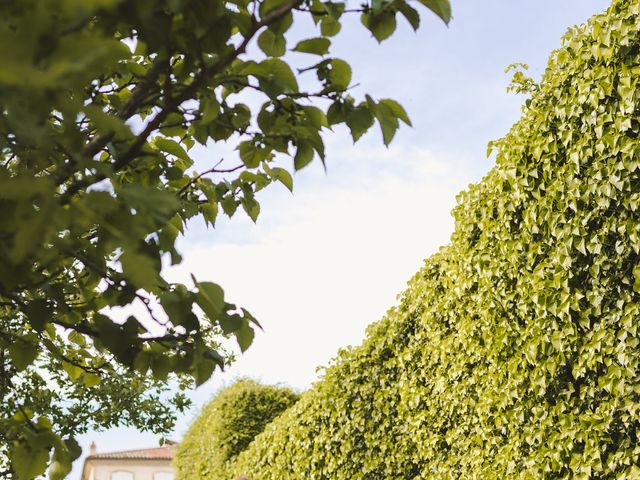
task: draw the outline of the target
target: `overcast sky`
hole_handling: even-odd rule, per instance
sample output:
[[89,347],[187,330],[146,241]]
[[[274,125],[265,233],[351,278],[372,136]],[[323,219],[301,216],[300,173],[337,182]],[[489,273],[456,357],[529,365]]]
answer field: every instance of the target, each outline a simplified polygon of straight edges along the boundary
[[[531,74],[538,80],[551,50],[560,46],[560,39],[567,28],[606,8],[607,0],[452,0],[454,18],[448,28],[432,15],[425,13],[421,29],[416,34],[401,20],[397,34],[379,46],[356,21],[349,22],[335,41],[334,55],[345,59],[354,67],[355,96],[371,93],[376,98],[395,98],[407,108],[414,127],[401,129],[390,148],[383,147],[378,131],[369,134],[354,147],[346,130],[339,128],[327,135],[327,173],[317,162],[295,175],[293,195],[277,184],[261,196],[262,213],[255,225],[240,213],[229,222],[221,220],[214,231],[195,223],[180,244],[185,263],[170,273],[171,279],[187,281],[190,271],[200,280],[213,280],[224,287],[228,300],[248,308],[265,328],[251,347],[225,374],[218,374],[192,394],[196,407],[179,420],[173,437],[178,440],[200,408],[216,390],[239,376],[250,376],[269,383],[282,383],[303,391],[317,378],[316,368],[327,364],[340,348],[361,342],[367,325],[381,318],[425,259],[448,241],[454,226],[450,213],[458,192],[480,179],[493,165],[485,156],[487,141],[503,136],[519,116],[522,99],[505,92],[510,77],[503,70],[513,62],[529,63]],[[101,452],[157,446],[157,437],[123,428],[105,432],[92,432],[78,439],[86,452],[93,439]],[[217,147],[197,153],[202,164],[229,153],[228,147]],[[78,480],[82,464],[80,459],[71,478]]]

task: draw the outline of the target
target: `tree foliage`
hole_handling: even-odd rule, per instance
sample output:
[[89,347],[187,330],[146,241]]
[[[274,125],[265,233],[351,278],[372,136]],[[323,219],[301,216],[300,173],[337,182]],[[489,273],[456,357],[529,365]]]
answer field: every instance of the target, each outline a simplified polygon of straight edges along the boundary
[[[52,460],[51,478],[63,478],[80,451],[72,436],[86,428],[126,423],[160,432],[166,431],[173,417],[166,405],[186,406],[180,393],[163,403],[158,397],[167,381],[203,383],[229,359],[217,342],[223,336],[234,336],[243,351],[252,343],[256,321],[248,311],[229,302],[218,284],[193,279],[193,286],[171,283],[162,276],[162,264],[181,262],[174,243],[192,218],[201,218],[213,225],[219,212],[231,217],[240,208],[255,221],[261,209],[255,194],[276,181],[292,190],[292,170],[300,170],[315,158],[326,159],[322,134],[336,124],[346,123],[355,141],[376,122],[388,144],[401,122],[410,123],[404,109],[393,100],[351,96],[352,72],[348,62],[330,55],[332,37],[339,33],[343,14],[356,13],[379,42],[393,33],[398,15],[418,29],[420,13],[405,0],[377,1],[350,9],[345,3],[316,0],[11,0],[0,3],[0,195],[0,391],[2,402],[0,429],[3,475],[29,479],[41,474]],[[225,141],[237,146],[235,158],[194,163],[194,145],[208,146]],[[448,21],[451,13],[447,0],[422,0],[415,2]],[[308,22],[309,37],[292,44],[289,30],[294,22]],[[118,322],[114,311],[133,304],[145,312]],[[300,89],[301,76],[313,87]],[[292,168],[282,161],[291,156]]]
[[174,462],[177,478],[186,480],[194,478],[216,480],[230,478],[228,467],[235,459],[265,427],[269,423],[298,400],[299,396],[288,388],[264,385],[248,379],[240,380],[218,392],[214,398],[206,405],[191,425],[178,446]]
[[514,88],[524,85],[531,96],[524,105],[522,117],[505,137],[491,144],[498,165],[480,182],[461,194],[455,212],[456,227],[450,243],[429,259],[411,281],[400,302],[382,321],[372,326],[363,345],[343,352],[312,389],[266,428],[238,458],[232,471],[255,480],[306,479],[348,480],[397,478],[410,479],[640,479],[640,447],[637,440],[640,414],[640,127],[637,114],[640,104],[640,1],[615,0],[607,12],[568,32],[561,48],[552,53],[541,83],[535,84],[518,74]]

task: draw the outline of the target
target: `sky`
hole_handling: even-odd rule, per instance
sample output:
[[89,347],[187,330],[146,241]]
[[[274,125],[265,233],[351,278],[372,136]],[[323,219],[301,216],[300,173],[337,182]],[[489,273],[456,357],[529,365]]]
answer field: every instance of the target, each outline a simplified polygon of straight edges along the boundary
[[[334,42],[333,55],[349,61],[354,71],[355,98],[370,92],[374,98],[394,98],[406,107],[414,126],[401,128],[390,147],[385,149],[377,129],[353,145],[347,130],[340,127],[327,134],[327,171],[317,161],[294,175],[294,194],[277,184],[260,195],[262,211],[256,225],[240,212],[229,221],[221,220],[213,230],[195,222],[178,244],[185,261],[166,275],[172,280],[186,282],[191,272],[201,281],[210,280],[222,285],[229,301],[246,307],[264,326],[249,350],[223,374],[216,373],[212,379],[190,394],[195,408],[179,418],[172,438],[178,441],[200,409],[219,388],[244,375],[269,383],[279,383],[303,391],[322,375],[317,369],[328,364],[340,348],[361,343],[367,326],[383,317],[427,257],[447,243],[455,225],[451,213],[457,194],[482,178],[494,164],[485,154],[488,141],[502,137],[519,117],[523,98],[505,92],[511,76],[503,72],[511,62],[529,63],[529,74],[539,80],[550,52],[559,46],[566,29],[605,9],[607,0],[452,0],[453,18],[448,27],[425,10],[420,30],[416,34],[401,19],[395,36],[379,45],[356,19],[348,20]],[[158,446],[158,437],[123,427],[105,432],[91,432],[78,438],[85,451],[93,439],[101,452]],[[233,146],[215,146],[196,152],[201,165],[231,153]],[[294,37],[314,36],[305,24],[293,32]],[[83,459],[77,461],[70,479],[79,480]]]

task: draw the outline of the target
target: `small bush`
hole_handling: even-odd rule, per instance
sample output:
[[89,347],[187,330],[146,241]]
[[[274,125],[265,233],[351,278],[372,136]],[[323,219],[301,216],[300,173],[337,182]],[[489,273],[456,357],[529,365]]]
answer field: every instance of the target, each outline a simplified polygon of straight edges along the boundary
[[287,408],[297,401],[298,395],[288,388],[263,385],[248,379],[243,379],[221,390],[205,407],[189,428],[178,448],[174,462],[178,479],[189,480],[198,479],[227,480],[230,476],[227,471],[227,464],[247,447],[254,437],[263,431],[264,427]]

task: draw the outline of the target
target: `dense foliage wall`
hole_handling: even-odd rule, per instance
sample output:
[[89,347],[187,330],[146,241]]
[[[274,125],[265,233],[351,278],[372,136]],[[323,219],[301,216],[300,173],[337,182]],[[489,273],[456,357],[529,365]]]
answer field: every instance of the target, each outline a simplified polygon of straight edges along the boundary
[[265,426],[298,400],[298,395],[289,388],[263,385],[249,379],[242,379],[223,389],[206,405],[187,431],[177,450],[174,465],[178,479],[188,480],[199,479],[209,479],[218,480],[227,476],[227,465],[242,451],[248,446],[255,436],[262,432]]
[[527,85],[533,91],[521,119],[495,147],[498,165],[479,183],[460,196],[452,242],[431,258],[411,281],[399,305],[371,329],[363,345],[341,353],[322,378],[302,399],[268,426],[236,460],[233,473],[257,480],[443,479],[640,478],[638,431],[640,423],[640,294],[640,150],[638,112],[640,101],[639,1],[619,0],[604,14],[593,17],[588,24],[569,30],[560,49],[553,53],[540,85]]

